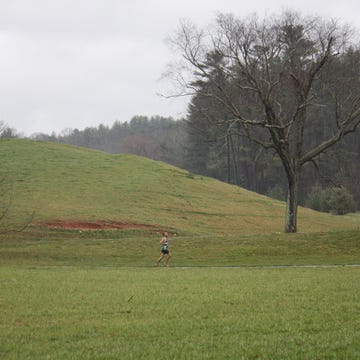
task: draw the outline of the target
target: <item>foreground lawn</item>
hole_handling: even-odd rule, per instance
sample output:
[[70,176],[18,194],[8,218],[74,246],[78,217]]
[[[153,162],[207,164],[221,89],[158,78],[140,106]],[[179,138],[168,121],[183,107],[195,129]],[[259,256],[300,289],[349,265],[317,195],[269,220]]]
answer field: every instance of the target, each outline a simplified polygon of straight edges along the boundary
[[0,297],[1,312],[0,319],[0,359],[360,359],[360,267],[312,268],[153,268],[75,267],[68,266],[34,267],[4,266],[0,267],[1,292]]

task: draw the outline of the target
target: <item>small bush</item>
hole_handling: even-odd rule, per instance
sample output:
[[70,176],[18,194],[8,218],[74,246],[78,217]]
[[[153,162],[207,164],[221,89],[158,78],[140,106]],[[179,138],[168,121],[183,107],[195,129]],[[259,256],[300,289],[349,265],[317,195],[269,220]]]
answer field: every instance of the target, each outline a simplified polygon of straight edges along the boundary
[[326,212],[330,212],[334,214],[341,215],[351,212],[355,212],[355,202],[352,194],[344,187],[338,187],[323,189],[320,187],[315,187],[309,195],[306,202],[306,206],[312,209],[319,211]]
[[330,209],[327,201],[329,196],[328,194],[328,190],[322,189],[321,187],[317,186],[313,188],[306,201],[306,206],[314,210],[320,211],[323,212],[328,212]]
[[327,202],[331,212],[338,215],[342,215],[350,212],[354,212],[356,207],[355,206],[355,202],[352,194],[344,187],[340,187],[338,188],[333,188],[329,190],[329,194]]

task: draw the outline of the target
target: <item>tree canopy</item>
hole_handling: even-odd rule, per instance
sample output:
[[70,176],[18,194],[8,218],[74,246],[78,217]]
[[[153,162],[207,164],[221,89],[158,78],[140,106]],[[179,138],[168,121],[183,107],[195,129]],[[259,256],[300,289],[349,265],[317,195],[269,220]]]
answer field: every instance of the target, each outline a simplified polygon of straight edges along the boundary
[[[231,14],[219,14],[211,27],[200,29],[191,24],[183,22],[172,39],[172,45],[178,50],[181,61],[177,66],[173,66],[172,77],[179,82],[183,90],[180,95],[188,94],[193,96],[190,111],[192,115],[203,114],[199,117],[223,127],[222,136],[228,142],[234,134],[247,139],[264,149],[274,151],[279,158],[286,177],[288,190],[285,232],[297,232],[297,212],[300,177],[305,164],[316,161],[319,156],[341,141],[345,135],[356,132],[360,121],[360,110],[359,45],[353,40],[351,29],[332,20],[327,21],[317,17],[305,17],[293,12],[285,12],[280,15],[262,19],[255,17],[237,18]],[[310,131],[318,131],[318,137],[309,136]]]

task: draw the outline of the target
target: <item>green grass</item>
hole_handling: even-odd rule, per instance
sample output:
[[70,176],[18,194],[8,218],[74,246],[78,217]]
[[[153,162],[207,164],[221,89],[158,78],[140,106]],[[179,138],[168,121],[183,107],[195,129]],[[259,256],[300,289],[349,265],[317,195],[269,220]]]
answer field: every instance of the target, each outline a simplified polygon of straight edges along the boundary
[[[194,235],[211,235],[258,234],[278,232],[284,229],[285,203],[209,178],[198,176],[190,176],[187,171],[156,161],[130,155],[113,155],[97,151],[60,144],[41,142],[19,139],[0,139],[1,178],[5,178],[12,190],[13,196],[12,212],[6,221],[21,224],[34,210],[35,214],[34,222],[40,222],[56,220],[72,220],[95,221],[107,220],[151,225],[158,229],[171,229],[183,234]],[[305,209],[299,209],[299,232],[309,232],[359,228],[359,221],[349,217],[334,216]],[[6,225],[3,221],[1,227]]]
[[211,269],[207,268],[193,269],[86,268],[70,267],[30,268],[0,267],[1,293],[1,312],[0,355],[2,359],[207,359],[358,359],[360,355],[360,295],[359,268],[283,269]]
[[[356,359],[360,357],[359,283],[360,267],[347,265],[360,265],[360,214],[334,216],[303,209],[299,211],[299,232],[295,234],[282,234],[285,208],[284,203],[208,178],[194,175],[163,163],[128,155],[114,155],[70,146],[25,140],[0,140],[1,178],[0,209],[11,201],[11,210],[0,224],[0,232],[26,222],[33,210],[36,214],[31,225],[21,232],[0,234],[0,359],[282,359]],[[148,228],[92,231],[47,228],[44,224],[55,220],[96,222],[107,221],[152,225]],[[179,234],[171,237],[172,268],[155,268],[154,264],[159,255],[160,230],[168,230]],[[285,267],[276,268],[272,266],[315,264],[324,266],[315,268]]]
[[[323,233],[250,235],[238,236],[171,236],[170,241],[170,248],[173,255],[170,263],[175,266],[238,266],[334,264],[360,264],[360,234],[357,230]],[[105,231],[48,230],[30,229],[18,234],[0,236],[0,263],[9,265],[46,266],[70,265],[74,266],[112,266],[116,267],[131,266],[145,267],[153,266],[160,252],[159,242],[160,236],[149,231],[131,230]]]

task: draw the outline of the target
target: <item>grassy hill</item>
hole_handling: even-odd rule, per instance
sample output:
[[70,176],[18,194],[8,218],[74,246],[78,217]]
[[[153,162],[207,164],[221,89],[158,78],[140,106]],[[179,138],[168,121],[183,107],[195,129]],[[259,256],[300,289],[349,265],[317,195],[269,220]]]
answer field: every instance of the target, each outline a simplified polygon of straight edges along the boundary
[[[2,191],[4,204],[8,195],[12,192],[12,204],[10,217],[16,222],[26,218],[33,210],[35,214],[33,223],[39,225],[64,222],[111,222],[151,226],[154,229],[175,231],[181,234],[206,235],[261,234],[279,232],[283,231],[285,203],[210,178],[194,175],[184,170],[163,163],[132,155],[114,155],[88,149],[59,144],[18,139],[0,140],[1,176],[7,184]],[[306,209],[299,209],[299,232],[315,232],[353,228],[358,225],[358,217],[341,217],[320,213]]]

